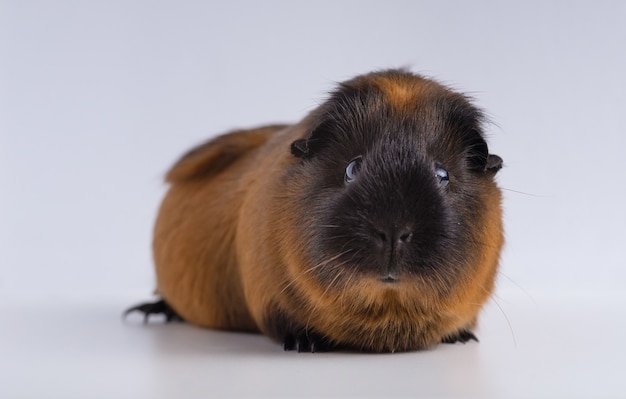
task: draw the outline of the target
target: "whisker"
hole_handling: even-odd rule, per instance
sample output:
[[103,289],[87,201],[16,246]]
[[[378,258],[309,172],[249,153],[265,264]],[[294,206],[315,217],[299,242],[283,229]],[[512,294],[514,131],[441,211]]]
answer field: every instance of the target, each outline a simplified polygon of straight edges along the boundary
[[309,313],[309,316],[305,325],[305,334],[309,335],[308,334],[308,331],[310,323],[310,321],[318,306],[316,303]]
[[361,253],[362,249],[361,247],[360,249],[359,249],[353,253],[352,257],[350,258],[349,262],[351,262]]
[[511,192],[523,195],[539,198],[549,198],[549,196],[540,195],[534,194],[529,193],[511,189],[503,188],[501,186],[501,190],[509,192]]
[[520,285],[511,278],[501,271],[499,269],[497,273],[501,275],[514,285],[521,291],[536,305],[538,305],[534,298]]
[[[358,272],[356,270],[352,270],[352,273],[349,274],[345,282],[344,287],[349,287],[352,283],[356,276]],[[340,305],[341,307],[345,307],[345,300],[347,300],[346,296],[341,294],[340,299]]]
[[320,239],[320,242],[333,241],[338,239],[349,238],[355,239],[354,235],[334,235],[326,237],[325,237],[322,239]]
[[[345,247],[349,245],[357,239],[356,237],[352,239],[347,241],[342,247],[340,251],[342,251],[343,252]],[[351,249],[347,250],[350,251],[351,251]]]
[[[332,286],[343,273],[345,270],[346,269],[342,269],[338,271],[336,275],[333,279],[328,285],[326,289],[324,291],[322,295],[324,298]],[[339,264],[338,266],[340,266]]]
[[323,261],[316,265],[300,273],[279,292],[282,294],[301,277],[306,274],[310,273],[319,268],[324,266],[333,261],[349,253],[353,249],[349,249],[342,252],[324,261]]
[[514,347],[515,348],[517,347],[517,343],[514,331],[511,323],[510,320],[504,311],[504,310],[500,304],[496,299],[497,295],[494,293],[492,293],[483,286],[480,284],[478,284],[478,287],[482,290],[489,295],[489,298],[499,309],[507,323],[513,341]]
[[504,311],[502,307],[495,298],[493,295],[490,299],[493,301],[500,310],[508,325],[512,338],[514,346],[514,348],[517,348],[517,346],[515,334],[511,323],[508,317]]
[[[488,298],[499,308],[499,309],[507,323],[513,341],[514,347],[516,349],[517,345],[515,334],[511,323],[508,317],[504,311],[504,310],[500,304],[496,299],[497,295],[493,294]],[[479,285],[480,288],[488,294],[490,292],[481,285]]]
[[318,269],[318,268],[328,264],[329,263],[350,252],[352,250],[350,249],[345,251],[344,251],[322,262],[321,262],[317,265],[310,268],[303,272],[303,274],[305,273],[309,273],[314,270]]

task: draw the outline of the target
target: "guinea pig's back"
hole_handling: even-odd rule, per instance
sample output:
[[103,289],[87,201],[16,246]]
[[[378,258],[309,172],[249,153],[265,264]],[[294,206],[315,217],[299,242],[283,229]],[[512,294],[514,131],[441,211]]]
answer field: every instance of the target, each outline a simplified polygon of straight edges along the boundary
[[166,179],[171,184],[159,211],[154,231],[153,250],[157,280],[157,291],[180,316],[187,321],[206,327],[254,331],[258,329],[250,315],[245,301],[234,246],[238,217],[247,185],[246,180],[253,179],[254,165],[257,150],[276,132],[283,129],[285,125],[274,125],[251,130],[238,131],[221,136],[191,150],[178,161],[168,173]]

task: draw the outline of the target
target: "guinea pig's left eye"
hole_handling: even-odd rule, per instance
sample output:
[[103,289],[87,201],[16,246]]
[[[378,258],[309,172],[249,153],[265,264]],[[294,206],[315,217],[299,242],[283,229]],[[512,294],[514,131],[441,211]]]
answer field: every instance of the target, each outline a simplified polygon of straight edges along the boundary
[[449,176],[448,171],[444,168],[438,165],[435,169],[436,176],[438,179],[440,184],[444,187],[448,185],[449,183]]
[[346,184],[352,183],[356,178],[360,170],[362,159],[361,155],[351,161],[347,166],[345,171],[345,175],[344,179]]

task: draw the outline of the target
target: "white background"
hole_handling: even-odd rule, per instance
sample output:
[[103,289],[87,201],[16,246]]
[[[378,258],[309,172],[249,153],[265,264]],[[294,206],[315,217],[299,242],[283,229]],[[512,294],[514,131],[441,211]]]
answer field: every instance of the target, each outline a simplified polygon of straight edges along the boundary
[[[626,2],[620,1],[546,1],[512,2],[480,1],[229,1],[0,1],[0,311],[0,351],[0,371],[13,370],[12,384],[0,383],[0,397],[86,397],[84,391],[51,386],[44,394],[14,367],[20,354],[46,359],[48,366],[75,373],[82,369],[75,358],[44,350],[68,334],[92,343],[90,330],[117,337],[116,345],[161,333],[119,326],[118,314],[126,303],[148,298],[154,284],[150,250],[151,230],[158,205],[166,188],[161,176],[183,151],[211,136],[233,128],[299,120],[322,100],[336,82],[376,69],[407,66],[473,96],[494,122],[488,129],[490,149],[506,161],[497,179],[505,192],[506,243],[498,286],[499,304],[509,321],[492,302],[482,323],[483,336],[498,338],[472,346],[470,358],[463,355],[469,346],[442,348],[432,352],[385,358],[384,372],[429,369],[423,359],[440,353],[441,374],[428,379],[434,390],[421,391],[431,396],[517,396],[576,396],[591,392],[601,397],[626,395],[621,371],[610,360],[626,356],[625,345],[613,347],[607,337],[625,336],[626,238],[626,185],[624,160],[626,100]],[[445,384],[448,361],[463,374],[462,363],[482,354],[494,354],[483,366],[509,383],[458,391],[450,381]],[[182,334],[193,343],[211,338],[231,342],[215,349],[226,362],[241,336],[205,332],[207,338],[189,326],[167,327],[161,338]],[[262,376],[241,381],[249,390],[229,393],[268,395],[272,388],[262,385],[266,339],[248,336]],[[568,391],[556,382],[543,386],[524,381],[524,372],[537,372],[533,359],[562,373],[562,379],[580,384]],[[286,373],[283,395],[292,395],[299,383],[316,377],[289,375],[293,370],[270,343],[267,360]],[[134,369],[123,376],[137,388],[129,397],[177,396],[147,389],[159,378],[134,379]],[[600,342],[605,343],[597,361],[572,369],[567,355],[589,351]],[[141,363],[172,361],[147,346],[129,358]],[[512,356],[497,346],[497,340],[523,358],[518,369],[501,368]],[[85,345],[84,359],[95,359],[111,346]],[[576,345],[547,345],[577,329]],[[349,395],[348,385],[362,387],[351,365],[347,384],[337,395]],[[122,360],[111,356],[97,366],[112,373]],[[184,350],[179,355],[182,369],[199,372]],[[401,385],[393,395],[416,395],[419,388]],[[93,302],[106,309],[80,322]],[[596,386],[588,374],[592,371],[607,380]],[[100,378],[110,395],[125,397]],[[523,309],[533,309],[545,316],[534,319]],[[43,330],[36,316],[48,313]],[[51,373],[45,367],[34,379]],[[506,337],[495,334],[504,326]],[[50,345],[34,345],[41,338]],[[76,327],[60,328],[62,321]],[[322,369],[328,364],[316,359]]]

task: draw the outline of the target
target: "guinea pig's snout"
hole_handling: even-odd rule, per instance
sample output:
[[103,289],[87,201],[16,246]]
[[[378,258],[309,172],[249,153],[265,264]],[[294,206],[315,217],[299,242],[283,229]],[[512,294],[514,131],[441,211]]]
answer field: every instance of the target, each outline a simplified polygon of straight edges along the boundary
[[414,238],[414,227],[413,223],[403,222],[396,223],[391,220],[383,220],[378,223],[375,222],[370,225],[370,249],[372,257],[370,265],[371,271],[375,273],[380,281],[384,283],[396,283],[402,280],[402,276],[407,268],[407,262],[414,249],[412,249]]
[[376,237],[380,246],[384,248],[393,249],[391,250],[398,248],[411,241],[413,234],[412,227],[407,224],[399,226],[395,224],[381,228],[380,226],[375,229],[376,233]]
[[398,276],[400,261],[404,252],[406,252],[406,248],[413,238],[413,230],[411,226],[407,224],[400,225],[394,224],[390,224],[381,229],[381,225],[375,229],[375,235],[374,240],[376,243],[376,247],[380,261],[380,268],[379,272],[381,281],[388,283],[392,283],[399,280]]

